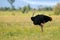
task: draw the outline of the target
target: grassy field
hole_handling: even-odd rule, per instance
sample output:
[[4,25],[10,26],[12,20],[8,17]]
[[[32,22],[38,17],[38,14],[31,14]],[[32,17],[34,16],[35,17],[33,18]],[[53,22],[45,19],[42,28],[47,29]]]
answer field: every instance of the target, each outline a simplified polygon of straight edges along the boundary
[[44,13],[47,15],[50,15],[53,19],[53,21],[51,22],[46,23],[44,26],[44,32],[41,32],[40,26],[34,25],[33,24],[31,20],[30,19],[30,18],[32,14],[32,12],[30,12],[27,14],[22,14],[22,13],[18,11],[19,12],[13,11],[15,12],[10,11],[12,12],[8,11],[3,11],[5,12],[1,11],[0,12],[0,40],[60,40],[60,15],[56,16],[57,15],[51,15],[55,13],[49,11],[49,12],[44,11],[44,12],[43,11],[39,13],[38,11],[35,15],[37,15],[37,13],[40,14],[40,13]]

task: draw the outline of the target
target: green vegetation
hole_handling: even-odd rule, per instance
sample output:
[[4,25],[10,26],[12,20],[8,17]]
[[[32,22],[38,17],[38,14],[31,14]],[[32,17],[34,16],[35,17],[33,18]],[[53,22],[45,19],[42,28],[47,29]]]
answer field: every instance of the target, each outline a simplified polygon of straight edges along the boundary
[[[8,7],[5,7],[5,8],[0,8],[0,40],[60,40],[60,15],[59,15],[60,13],[59,12],[60,12],[60,4],[56,5],[56,7],[54,8],[54,11],[53,8],[50,7],[43,7],[43,8],[41,8],[40,7],[38,9],[35,9],[35,8],[31,8],[30,5],[24,6],[25,7],[19,8],[19,9],[15,9],[15,8],[13,4],[15,2],[15,0],[8,0],[8,1],[11,4],[12,9]],[[37,15],[37,14],[45,14],[45,15],[48,15],[51,16],[53,18],[53,21],[51,22],[46,23],[44,26],[44,32],[41,32],[41,29],[40,26],[37,26],[37,25],[33,25],[33,23],[32,23],[31,19],[30,19],[33,13],[33,11],[35,14],[34,15]],[[57,16],[58,13],[58,16]],[[14,10],[13,10],[14,9]],[[35,12],[34,11],[35,11]],[[55,15],[56,14],[56,15]]]
[[23,14],[22,12],[18,11],[0,11],[0,40],[60,40],[60,15],[58,16],[52,14],[54,14],[53,11],[36,11],[35,15],[43,13],[46,15],[50,15],[53,19],[53,21],[51,23],[49,22],[44,25],[44,32],[41,32],[41,30],[39,26],[33,25],[32,20],[31,22],[30,18],[32,15],[32,11],[28,12],[28,14]]
[[60,3],[56,3],[58,4],[54,7],[54,11],[55,15],[60,15]]
[[[14,15],[19,16],[23,16],[24,15],[24,16],[28,15],[32,16],[33,12],[34,11],[29,11],[28,13],[24,13],[24,14],[20,11],[19,10],[17,11],[0,11],[0,16],[13,16]],[[52,11],[35,11],[35,14],[33,15],[41,14],[52,15],[54,15],[54,12]]]
[[[8,11],[6,12],[11,11],[11,12],[14,11],[12,14],[12,15],[16,15],[13,13],[18,11],[22,13],[27,13],[31,11],[32,13],[35,9],[36,12],[41,12],[46,14],[45,11],[47,11],[47,13],[52,11],[54,12],[48,14],[60,15],[60,3],[56,3],[58,4],[53,7],[44,7],[40,8],[40,5],[37,9],[35,8],[31,8],[30,5],[27,5],[23,7],[21,7],[17,9],[13,6],[13,4],[15,1],[13,0],[13,2],[11,0],[10,1],[7,1],[10,3],[12,7],[13,8],[7,7],[3,7],[5,8],[1,7],[0,10],[1,11]],[[9,2],[11,1],[12,2],[11,3]],[[16,12],[16,14],[17,14],[17,13]]]

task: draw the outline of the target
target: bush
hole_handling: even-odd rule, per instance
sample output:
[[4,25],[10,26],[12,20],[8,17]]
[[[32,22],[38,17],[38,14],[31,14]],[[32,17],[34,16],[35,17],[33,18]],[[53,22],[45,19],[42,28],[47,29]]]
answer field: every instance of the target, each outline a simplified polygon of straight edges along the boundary
[[58,4],[54,7],[54,11],[55,15],[60,15],[60,3],[56,3]]
[[31,9],[30,5],[26,5],[28,6],[24,6],[22,9],[22,13],[29,13],[27,12],[31,10]]

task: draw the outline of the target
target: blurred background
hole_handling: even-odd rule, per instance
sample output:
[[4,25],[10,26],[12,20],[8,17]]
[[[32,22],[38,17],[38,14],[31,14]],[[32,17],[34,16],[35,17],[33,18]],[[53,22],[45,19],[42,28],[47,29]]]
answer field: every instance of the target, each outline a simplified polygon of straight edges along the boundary
[[[60,0],[0,0],[0,40],[60,40]],[[44,25],[44,32],[41,32],[41,30],[40,26],[36,25],[33,25],[32,20],[31,22],[31,18],[33,14],[34,12],[34,16],[40,14],[38,15],[42,14],[46,15],[51,16],[53,20],[51,21],[53,22],[49,22]]]

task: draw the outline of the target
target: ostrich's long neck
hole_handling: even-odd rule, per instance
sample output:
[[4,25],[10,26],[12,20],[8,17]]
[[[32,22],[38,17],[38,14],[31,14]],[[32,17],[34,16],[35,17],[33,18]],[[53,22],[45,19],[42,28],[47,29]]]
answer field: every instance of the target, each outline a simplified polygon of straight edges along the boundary
[[34,17],[35,11],[33,11],[32,16],[33,17]]

